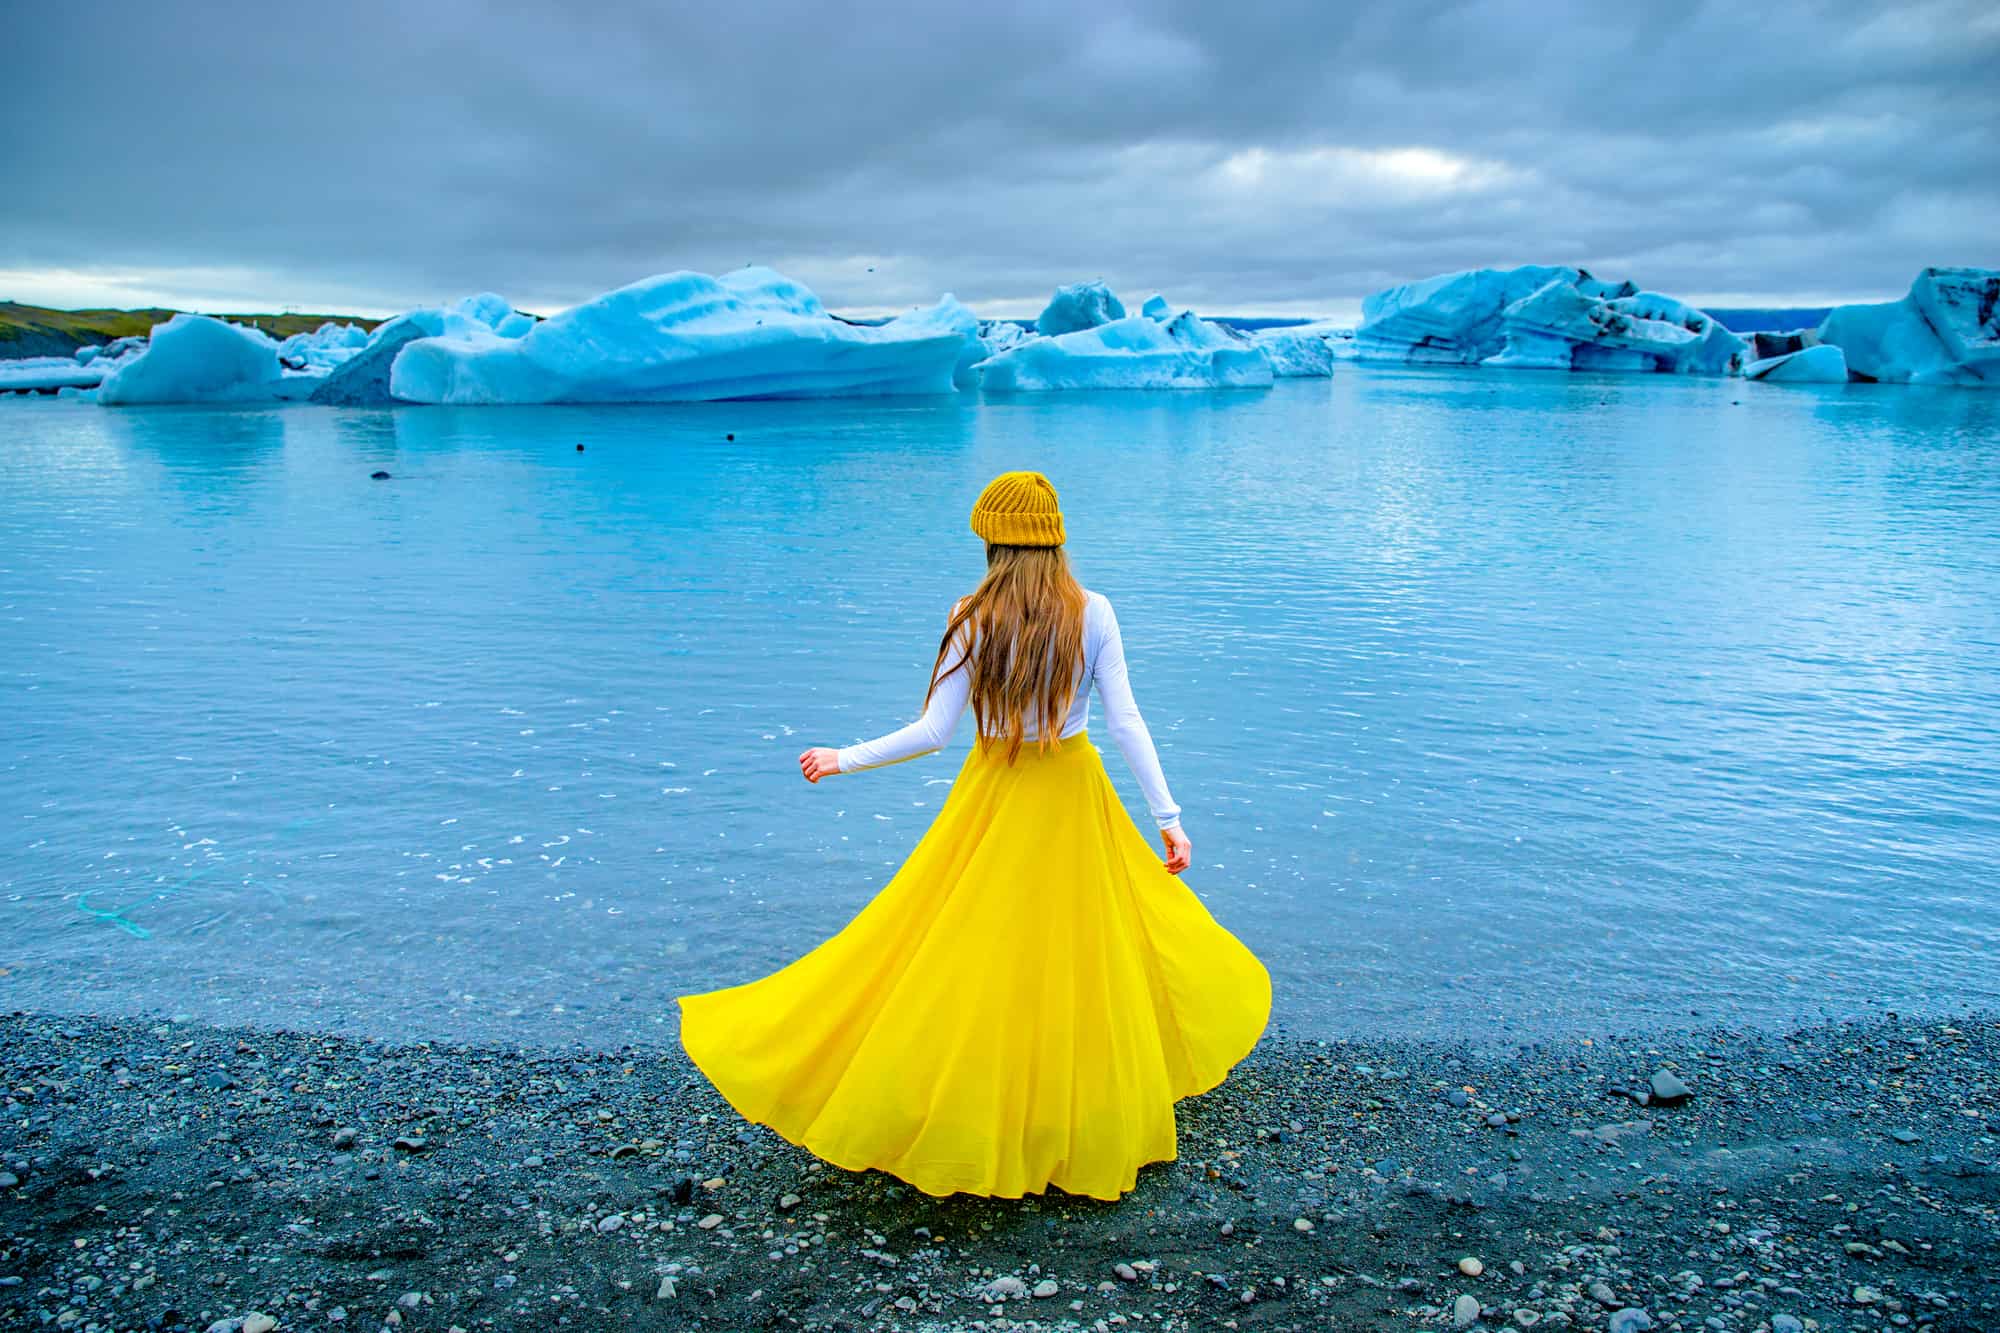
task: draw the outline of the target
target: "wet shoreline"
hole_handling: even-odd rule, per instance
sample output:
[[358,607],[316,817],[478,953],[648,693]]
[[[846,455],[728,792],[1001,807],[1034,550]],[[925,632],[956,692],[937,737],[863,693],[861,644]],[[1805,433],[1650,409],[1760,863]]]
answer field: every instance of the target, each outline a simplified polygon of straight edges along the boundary
[[1993,1014],[1813,1025],[1785,1035],[1731,1030],[1481,1048],[1463,1044],[1270,1036],[1219,1090],[1180,1105],[1180,1159],[1145,1169],[1136,1190],[1114,1205],[1053,1194],[1019,1202],[928,1198],[880,1173],[840,1173],[735,1116],[674,1047],[586,1051],[380,1041],[136,1019],[15,1014],[0,1020],[7,1103],[0,1125],[0,1325],[75,1329],[788,1328],[1526,1328],[1758,1330],[1904,1328],[1954,1333],[2000,1328],[2000,1022]]

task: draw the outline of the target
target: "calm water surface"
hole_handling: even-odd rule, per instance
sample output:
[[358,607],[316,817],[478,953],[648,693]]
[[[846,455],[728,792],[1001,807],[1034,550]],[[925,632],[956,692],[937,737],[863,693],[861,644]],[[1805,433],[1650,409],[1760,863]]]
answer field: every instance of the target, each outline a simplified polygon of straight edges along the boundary
[[671,1039],[675,993],[755,977],[840,927],[897,865],[939,807],[963,750],[810,789],[796,778],[795,752],[880,732],[915,715],[945,609],[981,568],[964,512],[992,472],[1040,467],[1062,487],[1077,569],[1119,606],[1138,688],[1198,851],[1191,884],[1273,969],[1279,1021],[1298,1033],[1435,1032],[1502,1038],[1995,1003],[2000,972],[2000,394],[1880,388],[1793,389],[1684,379],[1343,371],[1338,379],[1241,394],[1134,394],[627,409],[109,410],[39,401],[0,407],[0,1005],[169,1013],[413,1035],[616,1042]]

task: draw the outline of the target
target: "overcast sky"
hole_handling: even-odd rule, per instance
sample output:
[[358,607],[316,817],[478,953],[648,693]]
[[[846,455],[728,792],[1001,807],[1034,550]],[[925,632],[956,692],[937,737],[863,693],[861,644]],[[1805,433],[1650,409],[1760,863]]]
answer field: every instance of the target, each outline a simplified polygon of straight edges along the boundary
[[1707,304],[1808,303],[1896,296],[1925,263],[2000,265],[2000,3],[1957,3],[1471,3],[1200,0],[1185,4],[783,0],[520,5],[95,1],[8,8],[10,127],[0,139],[0,298],[46,303],[388,312],[488,288],[543,313],[654,272],[772,264],[850,311],[902,309],[950,291],[986,314],[1033,314],[1056,283],[1101,276],[1134,302],[1155,290],[1209,313],[1352,313],[1369,290],[1455,268],[1568,262]]

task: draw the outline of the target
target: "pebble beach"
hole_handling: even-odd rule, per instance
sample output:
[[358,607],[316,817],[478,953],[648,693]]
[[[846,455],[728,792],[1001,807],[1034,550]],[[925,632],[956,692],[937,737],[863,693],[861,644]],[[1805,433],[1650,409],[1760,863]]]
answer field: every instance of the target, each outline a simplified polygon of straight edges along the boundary
[[378,1042],[345,1036],[211,1027],[173,1018],[103,1019],[18,1013],[0,1019],[0,1328],[200,1331],[661,1328],[842,1330],[1547,1329],[1745,1333],[1896,1329],[1981,1333],[2000,1328],[2000,1017],[1886,1018],[1772,1034],[1724,1030],[1663,1038],[1557,1040],[1512,1047],[1270,1036],[1220,1089],[1179,1106],[1180,1158],[1148,1168],[1124,1200],[928,1198],[884,1174],[836,1171],[731,1112],[676,1048],[542,1049]]

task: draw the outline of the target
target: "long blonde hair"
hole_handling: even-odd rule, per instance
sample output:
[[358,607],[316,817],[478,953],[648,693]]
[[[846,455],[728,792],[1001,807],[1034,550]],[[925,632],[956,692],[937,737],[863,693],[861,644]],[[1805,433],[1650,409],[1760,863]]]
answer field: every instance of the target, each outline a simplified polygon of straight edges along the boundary
[[[954,607],[934,665],[926,707],[941,681],[961,669],[969,674],[969,696],[981,745],[1004,740],[1010,765],[1021,751],[1030,717],[1037,728],[1039,751],[1055,747],[1081,676],[1086,594],[1071,572],[1062,546],[987,545],[988,571],[977,588]],[[948,669],[944,668],[957,643],[965,648]]]

